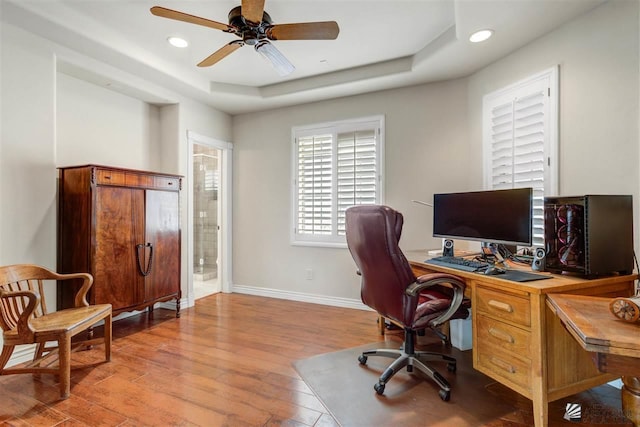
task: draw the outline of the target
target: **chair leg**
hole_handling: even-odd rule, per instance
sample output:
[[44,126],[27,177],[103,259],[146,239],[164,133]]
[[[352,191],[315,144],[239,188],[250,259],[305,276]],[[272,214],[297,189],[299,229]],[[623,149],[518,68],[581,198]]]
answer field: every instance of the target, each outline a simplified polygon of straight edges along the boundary
[[0,355],[0,374],[1,374],[5,366],[8,362],[14,350],[15,346],[11,345],[4,345],[3,348],[2,352]]
[[388,366],[380,377],[378,382],[385,385],[395,374],[408,365],[410,361],[410,357],[406,355],[403,355],[394,360],[391,365]]
[[457,363],[457,360],[453,357],[443,354],[435,352],[429,352],[419,351],[414,354],[414,358],[415,357],[421,360],[425,360],[434,361],[432,360],[440,361],[444,361],[455,364]]
[[60,391],[61,399],[67,399],[70,395],[70,379],[71,363],[70,359],[71,353],[71,335],[66,335],[59,338],[58,342],[59,354],[59,371]]
[[34,353],[33,360],[34,361],[39,360],[37,359],[41,358],[44,353],[46,347],[46,343],[38,343],[36,347],[36,349]]
[[366,357],[371,356],[379,356],[391,358],[397,358],[403,354],[402,350],[390,349],[379,349],[375,350],[371,350],[365,351],[361,354]]
[[425,364],[419,360],[415,358],[411,359],[411,364],[416,368],[421,371],[428,376],[439,385],[442,390],[450,391],[450,386],[446,379],[440,374],[436,371],[432,369]]
[[112,315],[110,314],[104,321],[104,335],[105,355],[105,359],[108,363],[111,359],[111,354],[112,332]]

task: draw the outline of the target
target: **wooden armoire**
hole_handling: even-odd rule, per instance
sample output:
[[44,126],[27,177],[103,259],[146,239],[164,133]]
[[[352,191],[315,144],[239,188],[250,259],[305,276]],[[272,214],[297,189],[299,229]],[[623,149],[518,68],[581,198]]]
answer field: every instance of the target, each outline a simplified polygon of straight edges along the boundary
[[[85,165],[59,168],[57,269],[60,273],[87,272],[93,275],[94,283],[88,295],[89,304],[111,303],[115,315],[124,312],[148,308],[151,315],[154,303],[176,299],[176,317],[179,317],[181,292],[180,285],[181,237],[179,200],[181,187],[181,176],[95,165]],[[59,284],[57,295],[58,309],[73,306],[73,296],[77,290],[77,286],[65,287]]]

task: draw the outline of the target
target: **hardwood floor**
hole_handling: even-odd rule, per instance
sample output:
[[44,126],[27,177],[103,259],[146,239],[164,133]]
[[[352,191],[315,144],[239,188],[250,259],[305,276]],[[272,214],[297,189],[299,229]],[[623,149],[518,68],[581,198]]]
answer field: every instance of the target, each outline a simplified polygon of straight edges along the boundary
[[[115,322],[112,362],[72,371],[71,398],[60,402],[55,376],[12,375],[0,377],[0,425],[75,426],[193,425],[212,426],[335,426],[335,422],[311,390],[306,386],[292,366],[292,362],[298,359],[378,341],[375,313],[237,294],[218,294],[198,300],[195,307],[183,310],[180,319],[175,319],[173,311],[156,309],[153,321],[142,315]],[[74,363],[94,363],[100,360],[101,348],[73,354]]]
[[[157,309],[152,320],[144,314],[115,322],[112,362],[100,363],[103,352],[101,347],[73,354],[74,365],[86,363],[93,366],[72,370],[71,398],[60,402],[58,385],[54,376],[46,375],[36,378],[31,375],[0,376],[0,426],[253,426],[300,426],[333,427],[338,425],[321,402],[294,369],[292,363],[297,360],[385,340],[401,341],[400,331],[387,333],[386,338],[379,336],[375,312],[347,309],[238,294],[217,294],[198,300],[195,307],[183,310],[179,320],[173,311]],[[491,379],[479,374],[457,379],[468,389],[485,394],[489,389],[496,397],[496,409],[507,401],[513,409],[477,424],[494,427],[519,427],[531,425],[531,402],[504,388],[488,388]],[[462,411],[471,414],[501,413],[486,406],[482,399],[462,399],[461,404],[427,405],[432,416],[426,425],[452,427],[450,414]],[[619,406],[619,392],[607,385],[588,391],[589,406],[615,412]],[[552,411],[556,419],[550,419],[550,426],[566,425],[562,418],[563,406]],[[457,421],[455,427],[474,427],[473,423]],[[615,425],[631,425],[622,419]],[[447,418],[445,425],[437,422]]]

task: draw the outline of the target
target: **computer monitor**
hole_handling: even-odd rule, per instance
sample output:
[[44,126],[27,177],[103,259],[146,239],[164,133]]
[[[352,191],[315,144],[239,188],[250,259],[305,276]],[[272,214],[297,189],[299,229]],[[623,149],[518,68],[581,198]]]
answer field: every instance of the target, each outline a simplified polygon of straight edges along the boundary
[[435,194],[433,206],[433,236],[446,238],[478,241],[491,243],[511,245],[532,246],[532,188],[517,189],[484,191],[456,193]]

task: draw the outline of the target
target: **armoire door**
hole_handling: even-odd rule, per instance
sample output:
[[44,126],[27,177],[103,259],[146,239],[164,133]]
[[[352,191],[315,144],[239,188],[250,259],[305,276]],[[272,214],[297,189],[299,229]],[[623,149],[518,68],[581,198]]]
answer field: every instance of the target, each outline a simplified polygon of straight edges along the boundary
[[149,272],[145,282],[145,301],[151,301],[169,295],[179,293],[180,289],[180,236],[179,199],[179,193],[175,191],[146,190],[146,215],[145,224],[146,244],[150,246],[146,248],[147,257],[151,256]]
[[139,304],[144,299],[144,278],[139,272],[137,256],[137,245],[144,242],[145,190],[119,187],[100,186],[96,188],[94,240],[92,247],[94,252],[92,269],[95,283],[100,285],[92,287],[94,303],[111,303],[114,311]]

